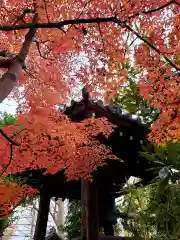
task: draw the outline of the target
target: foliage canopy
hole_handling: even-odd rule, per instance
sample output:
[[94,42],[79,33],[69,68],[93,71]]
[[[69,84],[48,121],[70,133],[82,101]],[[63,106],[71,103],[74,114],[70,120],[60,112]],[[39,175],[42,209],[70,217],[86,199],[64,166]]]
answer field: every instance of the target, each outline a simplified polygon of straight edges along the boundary
[[[159,119],[153,124],[149,139],[163,145],[171,141],[178,142],[180,138],[180,88],[178,71],[180,66],[179,55],[179,13],[180,5],[179,0],[162,0],[158,1],[152,0],[134,0],[130,1],[124,0],[83,0],[41,1],[31,0],[26,1],[2,0],[0,6],[1,10],[0,21],[0,66],[2,70],[2,76],[0,80],[0,103],[7,97],[16,100],[18,104],[16,121],[10,117],[1,121],[0,156],[0,177],[29,169],[47,168],[46,173],[54,173],[63,168],[66,169],[68,179],[87,178],[96,167],[104,164],[104,159],[111,154],[110,150],[93,138],[102,131],[107,136],[114,128],[104,119],[93,119],[85,120],[81,123],[72,123],[64,114],[57,111],[55,105],[67,104],[73,93],[74,87],[86,85],[93,96],[102,96],[109,101],[116,93],[120,86],[126,84],[128,71],[124,66],[132,61],[139,74],[138,78],[140,94],[151,106],[159,109]],[[8,205],[7,213],[17,204],[12,203],[9,192],[9,198],[4,198],[1,206]],[[17,187],[22,189],[17,202],[24,197],[25,192],[22,186]]]

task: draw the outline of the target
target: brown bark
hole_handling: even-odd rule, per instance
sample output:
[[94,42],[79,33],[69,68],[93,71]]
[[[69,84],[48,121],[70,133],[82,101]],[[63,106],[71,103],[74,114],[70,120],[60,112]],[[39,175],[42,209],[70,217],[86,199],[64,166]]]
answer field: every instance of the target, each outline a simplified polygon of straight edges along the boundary
[[28,33],[26,34],[24,42],[17,57],[15,59],[11,60],[5,60],[1,59],[0,62],[0,66],[5,67],[8,67],[8,69],[6,73],[4,73],[0,80],[0,103],[9,95],[15,86],[24,66],[24,62],[27,56],[32,42],[35,35],[36,29],[30,29]]
[[0,68],[9,68],[13,61],[12,59],[0,59]]

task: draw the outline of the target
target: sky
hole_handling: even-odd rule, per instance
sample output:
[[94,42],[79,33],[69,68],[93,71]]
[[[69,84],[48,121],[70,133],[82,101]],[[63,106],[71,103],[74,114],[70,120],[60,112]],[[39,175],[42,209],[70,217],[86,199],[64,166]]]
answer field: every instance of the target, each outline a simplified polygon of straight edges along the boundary
[[9,100],[5,99],[1,104],[0,102],[0,113],[3,113],[4,111],[10,114],[14,114],[16,113],[16,109],[17,105],[15,101],[12,99],[13,100]]

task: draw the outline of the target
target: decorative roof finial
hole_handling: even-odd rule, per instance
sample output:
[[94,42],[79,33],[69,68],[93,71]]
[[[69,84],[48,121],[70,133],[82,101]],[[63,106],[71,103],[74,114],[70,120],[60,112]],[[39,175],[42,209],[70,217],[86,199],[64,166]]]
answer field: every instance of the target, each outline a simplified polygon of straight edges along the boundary
[[88,100],[90,96],[89,92],[88,91],[88,87],[86,86],[84,86],[82,90],[82,95],[84,100]]

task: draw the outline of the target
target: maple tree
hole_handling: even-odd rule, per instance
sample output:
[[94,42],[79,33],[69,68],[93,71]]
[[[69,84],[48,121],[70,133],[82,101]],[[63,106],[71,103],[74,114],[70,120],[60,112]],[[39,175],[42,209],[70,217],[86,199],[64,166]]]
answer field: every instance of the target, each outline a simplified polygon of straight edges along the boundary
[[[15,123],[15,118],[8,122],[5,117],[5,126],[1,129],[1,133],[4,138],[0,147],[1,160],[0,171],[0,176],[2,177],[28,170],[35,170],[44,169],[47,171],[43,174],[52,174],[64,169],[65,169],[68,181],[73,179],[77,180],[81,177],[91,179],[91,173],[99,166],[104,165],[107,158],[112,159],[116,158],[111,152],[111,150],[96,140],[96,137],[100,132],[107,136],[113,131],[113,125],[109,124],[106,119],[98,119],[96,120],[92,118],[79,123],[73,123],[63,114],[52,109],[48,108],[45,112],[44,109],[34,109],[28,113],[19,115],[20,116]],[[16,193],[18,202],[12,206],[16,207],[24,195],[35,194],[36,190],[29,188],[25,185],[19,186],[11,181],[7,186],[3,180],[2,185],[2,206],[9,206],[9,211],[11,210],[12,204],[11,200],[13,192],[17,186],[17,190]],[[6,211],[0,212],[0,216],[4,216],[8,212],[7,208]],[[7,191],[3,196],[3,193],[8,186],[10,192]],[[43,119],[48,116],[48,125]],[[48,115],[46,115],[48,110],[50,111]],[[5,204],[7,200],[9,202]]]
[[[18,101],[25,99],[19,108],[23,111],[34,104],[42,105],[45,99],[50,104],[66,103],[73,87],[79,82],[85,83],[89,86],[89,90],[97,93],[99,89],[113,93],[126,79],[127,72],[120,68],[115,73],[110,62],[115,62],[119,64],[130,61],[133,54],[136,65],[141,72],[140,76],[141,94],[153,104],[157,105],[163,110],[159,121],[154,125],[152,139],[159,142],[174,138],[178,140],[179,136],[176,130],[179,126],[179,76],[174,76],[174,70],[179,71],[179,33],[178,29],[179,23],[179,0],[145,1],[109,1],[69,1],[29,1],[2,1],[1,6],[1,55],[9,58],[1,61],[1,67],[9,66],[8,70],[2,77],[0,84],[0,102],[10,94]],[[170,128],[166,137],[162,132],[165,127]],[[81,61],[79,54],[84,54]],[[113,81],[108,80],[113,74]],[[83,59],[87,63],[82,63]],[[24,69],[23,75],[20,73]]]
[[[73,88],[79,84],[86,85],[93,96],[103,95],[104,96],[113,97],[119,87],[125,83],[127,76],[127,70],[123,68],[123,63],[134,61],[134,65],[140,72],[140,94],[152,105],[161,109],[160,117],[153,125],[149,138],[161,145],[169,141],[179,141],[180,110],[179,97],[180,88],[178,72],[179,68],[179,12],[180,4],[179,0],[162,0],[158,1],[152,0],[112,0],[87,0],[37,1],[33,0],[23,1],[3,0],[0,4],[1,11],[0,20],[0,34],[1,38],[0,45],[0,66],[3,72],[0,82],[0,103],[7,97],[17,100],[18,106],[17,123],[10,124],[2,127],[0,147],[1,164],[0,168],[1,176],[23,171],[27,169],[34,169],[45,168],[47,173],[54,173],[63,168],[66,169],[68,179],[77,179],[81,177],[89,177],[91,172],[95,170],[97,166],[103,165],[106,158],[111,157],[111,151],[94,139],[101,131],[107,136],[114,128],[104,119],[91,119],[78,123],[73,123],[61,113],[56,110],[55,105],[65,104],[69,101]],[[19,124],[23,125],[23,129],[19,129]]]
[[22,200],[26,198],[26,197],[33,196],[37,191],[33,189],[28,186],[19,186],[18,184],[10,182],[5,182],[7,181],[0,180],[0,217],[3,217],[10,214],[14,209],[14,208],[18,206]]

